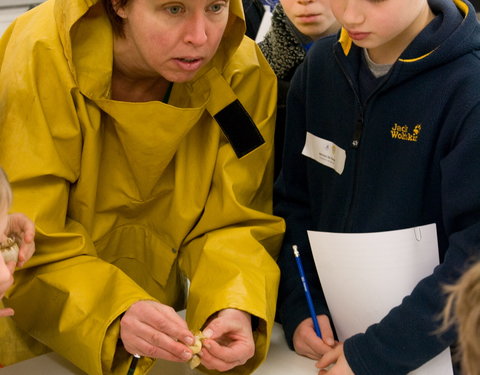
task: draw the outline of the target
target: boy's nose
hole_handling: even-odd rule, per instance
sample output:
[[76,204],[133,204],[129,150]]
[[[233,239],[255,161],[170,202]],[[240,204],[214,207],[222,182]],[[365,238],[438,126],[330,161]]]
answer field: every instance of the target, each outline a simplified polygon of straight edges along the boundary
[[342,22],[343,26],[347,27],[353,27],[360,24],[364,22],[364,17],[362,11],[361,6],[357,0],[345,0],[344,3],[342,15]]

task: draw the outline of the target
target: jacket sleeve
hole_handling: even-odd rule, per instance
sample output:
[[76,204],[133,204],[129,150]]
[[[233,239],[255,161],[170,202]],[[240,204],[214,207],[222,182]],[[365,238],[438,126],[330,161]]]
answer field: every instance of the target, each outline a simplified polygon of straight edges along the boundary
[[[15,273],[16,284],[9,294],[7,303],[16,310],[15,322],[22,329],[90,374],[109,374],[112,370],[118,337],[118,318],[134,301],[152,298],[120,270],[97,257],[94,245],[85,228],[68,217],[69,194],[80,174],[82,149],[82,117],[78,115],[72,75],[60,50],[43,46],[39,40],[28,48],[23,36],[9,35],[12,29],[3,37],[0,44],[1,72],[0,101],[3,105],[0,114],[0,162],[10,178],[14,195],[13,211],[23,212],[36,223],[36,253],[23,269]],[[118,365],[127,371],[128,357]],[[139,366],[148,367],[153,363],[146,360]],[[114,292],[118,298],[111,298]]]
[[[239,159],[228,142],[220,146],[210,191],[203,213],[197,224],[186,240],[181,253],[180,266],[191,282],[187,305],[187,320],[190,327],[200,328],[212,314],[226,308],[235,308],[248,312],[260,320],[254,335],[256,347],[255,356],[244,365],[230,370],[230,374],[249,374],[265,359],[268,348],[274,320],[279,274],[278,268],[275,262],[283,235],[284,221],[272,215],[273,142],[276,96],[276,79],[256,46],[251,42],[247,45],[243,44],[229,70],[233,74],[224,73],[225,78],[257,126],[265,140],[264,144]],[[258,60],[257,67],[250,62]]]
[[292,250],[292,245],[297,245],[301,255],[306,278],[308,282],[315,308],[317,314],[328,314],[328,310],[318,277],[315,266],[307,235],[307,229],[311,228],[311,219],[306,164],[306,159],[302,154],[306,135],[305,104],[303,78],[307,65],[301,65],[297,70],[292,80],[287,101],[287,114],[285,140],[283,163],[280,175],[275,185],[275,202],[274,213],[284,218],[286,222],[286,231],[278,262],[281,272],[281,278],[279,290],[277,316],[283,327],[288,344],[293,350],[293,344],[292,340],[295,329],[302,321],[310,316],[308,306],[303,287]]
[[455,343],[456,335],[453,331],[438,333],[440,321],[434,317],[440,317],[445,301],[443,286],[455,282],[460,276],[471,261],[478,260],[480,256],[479,244],[480,240],[480,176],[478,172],[480,139],[478,124],[480,117],[480,107],[477,102],[459,123],[459,129],[450,149],[441,160],[441,187],[443,214],[443,221],[436,224],[444,227],[447,238],[439,238],[439,241],[445,241],[448,247],[443,262],[435,268],[433,274],[420,281],[409,296],[405,297],[400,305],[391,310],[380,322],[369,327],[365,333],[356,335],[345,341],[344,349],[346,357],[352,369],[357,375],[376,374],[406,374],[424,363]]

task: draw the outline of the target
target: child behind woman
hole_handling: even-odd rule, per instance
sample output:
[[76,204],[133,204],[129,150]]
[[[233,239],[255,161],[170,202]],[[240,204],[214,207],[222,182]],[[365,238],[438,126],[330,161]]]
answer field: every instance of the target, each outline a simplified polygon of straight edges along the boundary
[[259,46],[276,75],[278,79],[277,115],[275,135],[275,176],[276,178],[281,167],[284,140],[287,94],[291,79],[295,71],[304,59],[308,50],[313,42],[325,36],[335,33],[340,27],[331,10],[329,0],[315,0],[311,1],[295,0],[280,0],[274,8],[272,15],[271,25],[263,40],[259,42]]

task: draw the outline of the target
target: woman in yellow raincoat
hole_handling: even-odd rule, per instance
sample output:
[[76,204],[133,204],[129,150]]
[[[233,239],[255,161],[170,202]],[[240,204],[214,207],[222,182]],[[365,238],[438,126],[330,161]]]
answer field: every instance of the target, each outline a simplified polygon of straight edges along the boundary
[[[201,362],[208,369],[247,375],[265,358],[273,322],[279,273],[274,260],[285,228],[282,220],[271,215],[272,165],[272,138],[274,130],[276,80],[254,42],[244,37],[245,28],[240,0],[104,0],[49,0],[18,18],[0,40],[0,161],[10,177],[15,197],[14,209],[24,212],[36,222],[36,253],[25,270],[19,271],[14,288],[8,294],[8,305],[16,309],[16,325],[90,374],[126,374],[132,353],[141,355],[136,374],[147,372],[155,358],[186,362],[191,356],[192,331],[202,328],[207,336]],[[173,310],[187,307],[186,322]]]

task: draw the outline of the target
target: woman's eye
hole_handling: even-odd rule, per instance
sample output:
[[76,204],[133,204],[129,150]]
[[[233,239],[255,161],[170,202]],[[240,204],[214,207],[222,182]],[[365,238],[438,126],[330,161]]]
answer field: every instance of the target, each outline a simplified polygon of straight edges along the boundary
[[174,14],[179,14],[182,10],[183,9],[179,6],[172,6],[168,8],[168,10],[170,13],[176,15]]
[[221,2],[223,3],[217,3],[213,4],[210,6],[210,10],[215,13],[222,11],[225,6],[225,3]]

